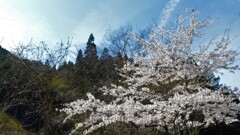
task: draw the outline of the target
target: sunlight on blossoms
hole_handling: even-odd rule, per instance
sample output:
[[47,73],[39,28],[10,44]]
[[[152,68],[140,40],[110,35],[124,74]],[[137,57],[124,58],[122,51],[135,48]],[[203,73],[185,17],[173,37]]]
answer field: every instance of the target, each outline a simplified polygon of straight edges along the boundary
[[[149,35],[150,39],[142,39],[136,35],[130,34],[141,42],[141,54],[136,54],[132,62],[129,61],[125,62],[125,66],[119,70],[121,76],[125,78],[123,87],[114,83],[110,86],[104,86],[98,90],[106,96],[114,97],[110,102],[101,101],[97,99],[91,94],[87,93],[88,100],[81,99],[64,105],[65,107],[59,111],[67,114],[64,123],[74,116],[84,114],[88,114],[88,116],[83,122],[77,123],[71,133],[72,134],[79,132],[83,134],[88,134],[100,128],[117,122],[130,123],[136,127],[154,127],[158,130],[174,133],[179,133],[190,128],[197,127],[207,127],[213,124],[221,122],[228,124],[238,121],[237,116],[240,111],[240,104],[235,103],[236,96],[229,91],[227,95],[223,87],[212,88],[212,82],[207,79],[222,70],[227,70],[231,71],[238,70],[238,66],[234,65],[235,59],[239,53],[235,50],[229,50],[230,38],[226,36],[217,41],[211,41],[207,44],[199,47],[199,50],[193,52],[191,48],[195,39],[201,35],[201,30],[209,26],[213,22],[208,19],[198,21],[196,17],[198,13],[191,11],[187,17],[180,16],[175,27],[166,29],[155,27]],[[210,48],[216,47],[211,51]]]

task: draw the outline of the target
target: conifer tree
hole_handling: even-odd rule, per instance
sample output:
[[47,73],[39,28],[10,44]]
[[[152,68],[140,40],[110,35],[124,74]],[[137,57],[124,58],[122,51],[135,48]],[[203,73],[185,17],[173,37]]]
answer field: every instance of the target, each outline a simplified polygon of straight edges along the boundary
[[98,58],[96,44],[95,46],[94,39],[95,39],[92,33],[91,33],[88,40],[85,52],[84,54],[85,54],[84,60],[86,68],[86,74],[87,74],[86,76],[88,81],[86,81],[87,83],[87,87],[91,88],[95,85],[97,85],[99,76],[98,71],[99,73],[99,66],[98,68],[99,64]]
[[73,86],[74,86],[81,89],[83,91],[87,89],[87,83],[86,83],[88,80],[86,66],[85,60],[83,56],[83,55],[81,48],[78,52],[77,59],[76,57],[76,62],[74,72],[74,77]]
[[96,44],[95,46],[94,39],[95,39],[93,35],[94,34],[90,34],[87,44],[85,54],[84,52],[85,56],[85,59],[89,65],[90,65],[97,61],[98,60],[97,51]]
[[76,60],[76,64],[82,62],[83,60],[83,56],[81,48],[78,52],[78,54]]
[[103,50],[102,55],[101,53],[101,58],[99,59],[104,60],[105,60],[109,58],[110,57],[111,57],[109,53],[109,50],[105,47]]
[[99,71],[100,75],[101,83],[103,83],[105,86],[108,82],[109,84],[109,81],[113,81],[113,75],[115,70],[112,57],[111,56],[109,53],[108,49],[105,47],[102,52],[100,59]]

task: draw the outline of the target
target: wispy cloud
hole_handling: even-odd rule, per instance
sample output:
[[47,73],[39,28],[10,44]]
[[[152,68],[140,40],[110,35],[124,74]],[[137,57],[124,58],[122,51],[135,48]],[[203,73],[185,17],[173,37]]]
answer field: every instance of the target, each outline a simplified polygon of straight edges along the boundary
[[16,7],[5,1],[0,1],[1,2],[0,9],[0,39],[3,39],[1,43],[1,46],[9,50],[10,50],[16,46],[19,42],[23,42],[25,43],[29,42],[32,37],[34,42],[38,42],[42,40],[53,40],[55,39],[54,32],[51,27],[42,17],[34,15],[30,13],[23,12],[14,8]]
[[181,0],[170,0],[165,6],[163,10],[161,11],[160,18],[159,26],[160,28],[164,26],[165,26],[166,23],[171,15],[173,11],[180,1]]

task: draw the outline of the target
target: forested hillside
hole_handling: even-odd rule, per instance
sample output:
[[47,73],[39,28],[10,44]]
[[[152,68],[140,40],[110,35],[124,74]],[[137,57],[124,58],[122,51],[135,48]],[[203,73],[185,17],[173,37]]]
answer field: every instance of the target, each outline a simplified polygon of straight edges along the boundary
[[208,27],[211,21],[207,19],[203,20],[196,20],[196,11],[189,11],[187,17],[179,16],[175,26],[168,29],[161,27],[153,26],[139,32],[133,32],[130,25],[123,26],[116,30],[108,31],[101,48],[96,45],[94,35],[90,33],[84,48],[79,49],[74,60],[69,59],[72,47],[71,40],[66,43],[60,42],[54,50],[50,50],[44,42],[37,44],[19,44],[12,52],[8,51],[0,46],[0,134],[21,134],[26,135],[31,134],[54,135],[77,134],[109,135],[116,134],[131,134],[153,135],[157,134],[176,135],[220,135],[235,135],[240,134],[240,106],[238,96],[233,89],[219,83],[220,78],[215,74],[223,70],[235,71],[240,69],[234,63],[240,51],[228,49],[231,40],[229,36],[225,36],[216,41],[209,41],[207,45],[200,46],[198,50],[193,47],[195,39],[200,37],[202,29]]

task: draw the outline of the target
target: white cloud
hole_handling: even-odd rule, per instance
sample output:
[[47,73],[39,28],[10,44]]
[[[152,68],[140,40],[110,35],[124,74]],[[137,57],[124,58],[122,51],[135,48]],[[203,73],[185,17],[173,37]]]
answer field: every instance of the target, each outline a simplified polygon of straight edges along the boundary
[[0,44],[5,48],[10,50],[13,46],[14,48],[14,43],[16,44],[20,42],[24,42],[24,43],[28,42],[32,37],[34,41],[38,42],[42,40],[47,40],[46,38],[50,39],[54,39],[54,32],[48,24],[44,20],[44,19],[39,16],[35,16],[30,13],[23,12],[14,9],[14,5],[7,3],[7,1],[1,1],[0,10],[0,38],[3,38],[3,42]]
[[180,1],[181,0],[170,0],[165,6],[163,10],[161,11],[160,18],[159,26],[160,28],[164,26],[165,26],[165,25],[172,13],[175,8]]

